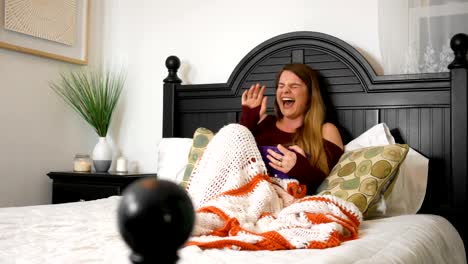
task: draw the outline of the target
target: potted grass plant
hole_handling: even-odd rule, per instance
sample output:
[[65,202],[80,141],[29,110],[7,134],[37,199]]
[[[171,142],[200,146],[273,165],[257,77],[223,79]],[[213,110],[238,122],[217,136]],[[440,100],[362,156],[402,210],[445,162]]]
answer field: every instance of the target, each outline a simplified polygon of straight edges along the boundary
[[112,150],[106,139],[113,113],[118,101],[124,86],[126,76],[123,71],[115,72],[98,69],[88,69],[86,70],[72,71],[60,74],[60,80],[56,82],[52,82],[50,86],[57,94],[93,128],[99,137],[99,140],[93,150],[92,157],[94,167],[97,172],[108,172],[112,161]]

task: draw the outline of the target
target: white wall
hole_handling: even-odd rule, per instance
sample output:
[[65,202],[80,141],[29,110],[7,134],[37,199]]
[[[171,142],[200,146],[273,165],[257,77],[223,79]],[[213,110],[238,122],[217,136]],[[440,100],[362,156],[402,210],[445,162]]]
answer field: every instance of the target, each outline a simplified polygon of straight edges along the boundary
[[321,0],[317,1],[301,0],[292,0],[287,3],[281,0],[194,1],[190,0],[164,1],[141,0],[136,5],[134,1],[116,0],[106,0],[104,4],[106,17],[103,55],[106,61],[114,60],[127,62],[129,73],[127,85],[127,95],[123,102],[125,111],[120,112],[120,123],[116,129],[120,135],[114,139],[122,149],[124,155],[138,164],[139,169],[146,172],[155,171],[155,148],[162,134],[162,81],[167,75],[165,60],[170,55],[176,55],[182,60],[182,66],[179,74],[185,83],[226,82],[233,69],[250,50],[267,39],[286,32],[303,30],[318,31],[336,36],[346,41],[364,53],[369,60],[377,67],[380,56],[378,44],[377,19],[377,0]]
[[[48,82],[58,80],[60,72],[76,68],[85,67],[4,49],[0,49],[0,171],[0,207],[42,204],[51,203],[51,181],[46,175],[49,171],[66,170],[70,171],[73,167],[73,159],[76,153],[90,153],[98,137],[92,129],[55,94],[49,86]],[[90,60],[92,65],[100,57],[99,46],[100,37],[93,31],[91,41]],[[90,18],[95,21],[94,17]]]
[[[103,62],[107,65],[124,65],[128,72],[126,87],[116,111],[109,136],[114,142],[116,151],[121,151],[129,160],[134,168],[142,172],[154,172],[156,168],[156,146],[162,135],[162,80],[168,75],[164,64],[168,55],[176,55],[183,61],[179,74],[185,83],[226,82],[238,62],[253,48],[262,42],[279,34],[300,30],[318,31],[336,36],[346,41],[364,53],[374,66],[378,67],[380,59],[377,29],[377,0],[292,0],[287,3],[279,0],[198,1],[186,0],[165,1],[143,0],[137,1],[115,0],[92,1],[90,58],[92,65]],[[0,165],[2,170],[0,182],[0,206],[27,205],[49,203],[51,195],[51,183],[45,174],[50,170],[71,170],[73,155],[80,152],[90,153],[97,139],[92,129],[64,104],[48,87],[47,82],[56,79],[62,69],[76,66],[52,60],[0,49],[0,78],[1,82],[0,117],[2,128],[0,135]]]

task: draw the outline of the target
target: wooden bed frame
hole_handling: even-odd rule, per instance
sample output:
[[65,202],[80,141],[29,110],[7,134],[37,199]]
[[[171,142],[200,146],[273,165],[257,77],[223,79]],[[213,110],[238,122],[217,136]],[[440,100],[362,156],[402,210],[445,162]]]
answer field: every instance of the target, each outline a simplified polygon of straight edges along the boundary
[[321,33],[301,31],[279,35],[260,44],[245,56],[230,75],[227,83],[184,85],[177,75],[181,60],[174,56],[167,57],[166,64],[169,74],[164,80],[163,137],[192,137],[196,128],[205,127],[215,131],[228,123],[237,122],[241,111],[240,96],[252,84],[258,82],[267,85],[266,94],[270,97],[267,111],[273,112],[276,73],[287,63],[306,63],[318,71],[321,76],[321,89],[328,89],[329,99],[337,112],[333,113],[342,129],[345,143],[378,123],[385,122],[399,143],[405,143],[429,158],[429,179],[425,199],[420,213],[429,213],[444,216],[455,226],[466,243],[468,237],[463,214],[467,207],[467,113],[468,65],[467,57],[468,35],[458,34],[451,39],[451,46],[455,54],[455,59],[449,66],[450,72],[401,75],[378,76],[365,58],[355,49],[345,42],[335,37]]

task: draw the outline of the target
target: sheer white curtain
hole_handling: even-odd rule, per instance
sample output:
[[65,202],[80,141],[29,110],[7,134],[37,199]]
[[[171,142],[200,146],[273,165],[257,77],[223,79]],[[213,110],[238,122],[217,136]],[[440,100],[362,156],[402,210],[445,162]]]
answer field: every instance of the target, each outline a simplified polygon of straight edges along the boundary
[[416,73],[448,71],[447,66],[453,59],[453,54],[450,45],[450,38],[457,33],[464,33],[468,34],[468,0],[379,0],[378,4],[379,20],[379,35],[380,49],[382,57],[382,67],[385,74],[393,74]]

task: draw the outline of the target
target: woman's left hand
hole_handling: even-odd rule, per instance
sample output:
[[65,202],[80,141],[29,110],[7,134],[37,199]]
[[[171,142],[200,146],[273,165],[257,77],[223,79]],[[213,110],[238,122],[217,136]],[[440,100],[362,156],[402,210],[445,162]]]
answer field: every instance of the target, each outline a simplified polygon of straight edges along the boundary
[[266,156],[270,161],[269,165],[275,169],[284,173],[288,173],[295,165],[297,161],[297,153],[301,154],[301,155],[305,156],[304,152],[301,148],[296,145],[289,147],[289,149],[278,143],[278,149],[281,153],[281,154],[274,151],[270,149],[268,151],[269,155]]

